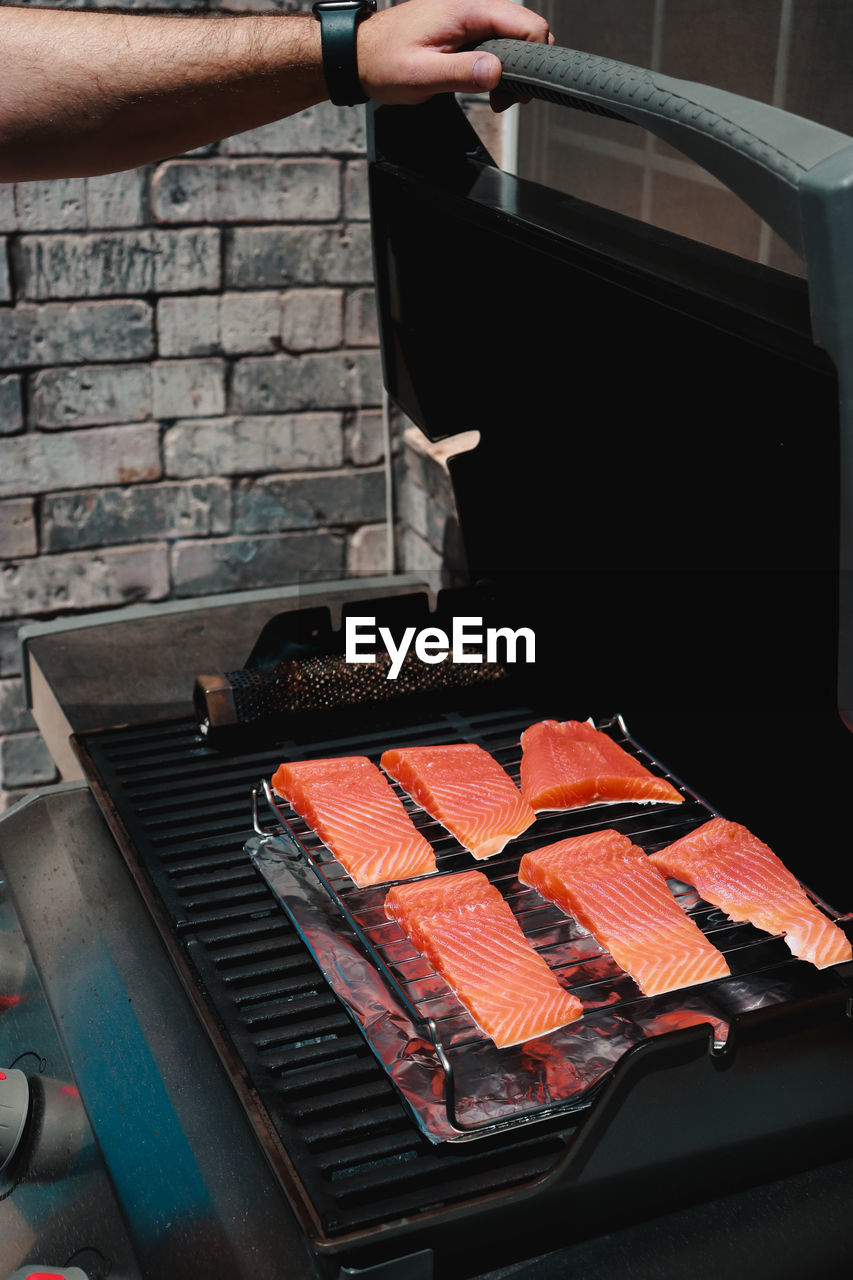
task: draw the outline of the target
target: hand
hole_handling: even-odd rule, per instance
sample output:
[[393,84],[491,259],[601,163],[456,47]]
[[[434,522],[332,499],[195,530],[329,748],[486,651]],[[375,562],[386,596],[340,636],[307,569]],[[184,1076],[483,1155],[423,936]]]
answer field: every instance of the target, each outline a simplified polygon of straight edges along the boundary
[[494,110],[503,110],[514,100],[496,89],[501,75],[501,63],[495,55],[465,49],[487,39],[500,37],[544,43],[554,43],[545,19],[510,0],[406,0],[401,4],[378,12],[359,23],[357,42],[359,75],[363,89],[370,98],[386,104],[417,104],[440,92],[489,92]]

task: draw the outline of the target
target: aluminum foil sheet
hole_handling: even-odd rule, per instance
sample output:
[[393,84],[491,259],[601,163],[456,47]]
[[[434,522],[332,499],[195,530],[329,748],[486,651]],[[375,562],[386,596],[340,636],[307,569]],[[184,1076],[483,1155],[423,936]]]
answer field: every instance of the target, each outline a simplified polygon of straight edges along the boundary
[[[549,905],[532,908],[547,918],[532,922],[521,896],[535,894],[521,887],[513,907],[554,969],[571,972],[571,989],[584,1002],[584,1017],[564,1028],[519,1046],[500,1050],[475,1024],[447,986],[415,951],[394,922],[383,918],[384,886],[350,892],[345,905],[294,837],[284,830],[280,835],[256,836],[247,843],[246,851],[297,928],[325,976],[389,1076],[421,1132],[432,1142],[461,1142],[588,1107],[623,1055],[652,1037],[701,1023],[708,1027],[709,1050],[724,1046],[733,1018],[751,1010],[791,999],[795,991],[787,972],[792,966],[767,949],[766,934],[757,939],[749,926],[734,926],[721,914],[702,907],[686,887],[683,895],[708,932],[720,932],[733,970],[739,953],[752,972],[656,997],[643,997],[634,983],[578,925]],[[753,967],[769,960],[766,970],[756,972]]]

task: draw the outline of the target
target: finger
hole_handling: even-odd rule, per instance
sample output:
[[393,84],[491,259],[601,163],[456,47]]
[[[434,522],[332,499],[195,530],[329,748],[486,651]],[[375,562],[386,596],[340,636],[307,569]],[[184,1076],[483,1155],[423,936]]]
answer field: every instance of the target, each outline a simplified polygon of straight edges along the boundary
[[499,87],[490,93],[490,105],[492,110],[496,113],[501,113],[517,102],[527,102],[531,99],[524,97],[518,97],[514,94],[505,88]]
[[504,3],[496,3],[492,0],[485,0],[481,7],[470,14],[469,23],[472,28],[477,27],[481,33],[480,38],[484,40],[487,36],[517,39],[542,43],[553,43],[547,20],[540,15],[509,0]]

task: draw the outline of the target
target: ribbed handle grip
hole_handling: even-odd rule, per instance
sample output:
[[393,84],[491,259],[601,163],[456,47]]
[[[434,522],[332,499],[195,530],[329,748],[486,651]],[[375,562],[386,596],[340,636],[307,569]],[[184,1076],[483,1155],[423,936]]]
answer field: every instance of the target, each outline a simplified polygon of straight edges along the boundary
[[744,198],[796,251],[803,252],[797,189],[804,174],[816,164],[853,143],[848,136],[782,110],[710,86],[665,76],[653,71],[571,49],[507,40],[492,40],[480,46],[501,58],[504,85],[525,95],[562,104],[597,109],[641,125],[692,158]]

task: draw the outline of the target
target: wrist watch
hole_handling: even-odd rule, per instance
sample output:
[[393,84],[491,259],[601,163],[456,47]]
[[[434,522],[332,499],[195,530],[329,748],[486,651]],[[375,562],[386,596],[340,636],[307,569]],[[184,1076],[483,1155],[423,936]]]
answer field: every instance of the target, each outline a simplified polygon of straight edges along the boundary
[[312,7],[313,14],[320,20],[323,69],[331,102],[336,105],[356,105],[368,101],[359,81],[356,47],[357,26],[362,19],[376,10],[376,0],[317,0]]

